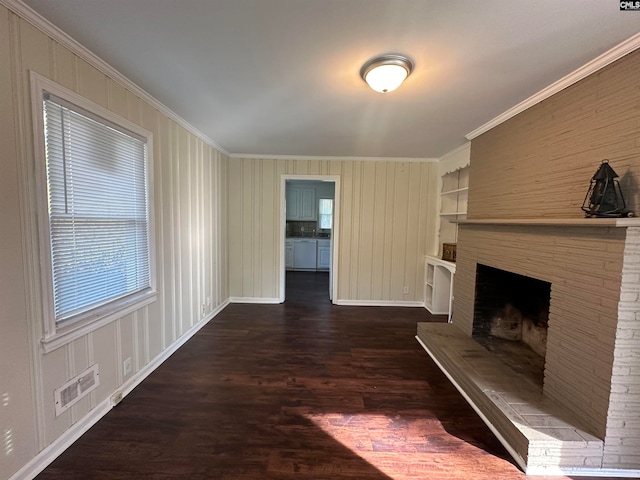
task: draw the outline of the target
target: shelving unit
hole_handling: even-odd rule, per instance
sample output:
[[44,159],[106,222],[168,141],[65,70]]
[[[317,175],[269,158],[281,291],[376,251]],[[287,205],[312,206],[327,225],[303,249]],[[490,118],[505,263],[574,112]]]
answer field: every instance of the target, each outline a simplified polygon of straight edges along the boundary
[[456,264],[452,262],[446,261],[435,257],[425,256],[425,281],[424,290],[425,306],[428,311],[433,314],[448,314],[451,321],[451,314],[453,298],[453,280],[456,268]]
[[440,243],[457,243],[457,222],[466,219],[468,198],[469,180],[469,167],[467,166],[447,173],[442,176],[440,215]]

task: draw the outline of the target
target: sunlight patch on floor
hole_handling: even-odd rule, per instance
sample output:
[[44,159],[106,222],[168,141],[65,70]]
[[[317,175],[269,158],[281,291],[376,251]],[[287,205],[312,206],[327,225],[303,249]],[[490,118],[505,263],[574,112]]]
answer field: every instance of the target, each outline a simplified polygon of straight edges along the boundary
[[470,450],[478,451],[478,448],[446,432],[437,418],[404,417],[400,415],[389,416],[381,414],[351,414],[329,413],[327,414],[307,414],[306,417],[330,436],[384,474],[395,480],[415,478],[426,478],[425,475],[436,475],[441,472],[450,474],[451,455],[459,454],[458,461],[462,463],[461,478],[465,475],[472,475],[475,465],[468,464],[463,456],[468,457]]

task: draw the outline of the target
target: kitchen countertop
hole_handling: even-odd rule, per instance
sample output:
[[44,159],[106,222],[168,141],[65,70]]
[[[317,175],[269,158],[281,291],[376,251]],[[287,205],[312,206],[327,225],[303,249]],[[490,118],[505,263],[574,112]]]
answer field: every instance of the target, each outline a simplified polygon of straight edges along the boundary
[[329,237],[323,236],[286,236],[286,239],[304,239],[323,240],[329,240],[331,239],[330,235]]

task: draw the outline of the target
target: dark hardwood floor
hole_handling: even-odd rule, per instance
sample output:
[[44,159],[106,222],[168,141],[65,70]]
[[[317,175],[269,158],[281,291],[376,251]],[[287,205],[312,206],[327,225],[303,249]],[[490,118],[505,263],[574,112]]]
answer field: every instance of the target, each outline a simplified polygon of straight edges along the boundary
[[281,305],[230,305],[181,348],[101,420],[36,478],[41,479],[313,479],[525,479],[501,445],[414,339],[418,321],[444,321],[419,308],[339,307],[329,303],[327,273],[293,273],[287,275],[287,301]]

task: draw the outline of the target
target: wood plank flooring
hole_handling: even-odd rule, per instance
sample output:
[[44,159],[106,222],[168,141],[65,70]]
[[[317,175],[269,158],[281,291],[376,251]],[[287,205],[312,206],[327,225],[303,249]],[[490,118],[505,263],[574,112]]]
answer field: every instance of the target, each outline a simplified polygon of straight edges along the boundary
[[339,307],[328,300],[328,273],[293,273],[287,275],[287,301],[281,305],[230,305],[36,478],[41,479],[309,479],[465,479],[526,479],[493,435],[414,339],[417,322],[445,320],[418,308]]

